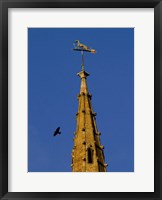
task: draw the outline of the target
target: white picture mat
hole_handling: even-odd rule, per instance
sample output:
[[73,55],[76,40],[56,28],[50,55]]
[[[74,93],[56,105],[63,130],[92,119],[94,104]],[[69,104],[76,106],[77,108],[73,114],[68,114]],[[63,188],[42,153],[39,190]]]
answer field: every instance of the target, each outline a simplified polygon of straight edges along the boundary
[[[96,9],[38,9],[19,9],[13,8],[9,10],[9,71],[8,77],[9,83],[9,111],[8,115],[9,125],[9,143],[9,166],[8,170],[9,180],[8,191],[11,192],[154,192],[154,9],[143,9],[139,8],[133,9],[112,9],[108,8]],[[55,172],[39,173],[27,173],[27,143],[28,125],[27,121],[28,105],[27,93],[28,85],[28,77],[27,36],[27,31],[28,27],[104,27],[134,27],[135,54],[134,77],[134,150],[134,168],[135,172],[128,173],[124,172],[90,173],[77,173],[63,172],[59,173]]]

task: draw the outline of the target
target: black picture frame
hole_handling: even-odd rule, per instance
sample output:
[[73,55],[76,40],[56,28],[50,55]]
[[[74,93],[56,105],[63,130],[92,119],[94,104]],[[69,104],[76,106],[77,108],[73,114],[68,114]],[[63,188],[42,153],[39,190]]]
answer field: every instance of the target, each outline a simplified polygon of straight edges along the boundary
[[[162,18],[162,0],[101,0],[103,1],[95,0],[61,0],[63,1],[55,0],[0,0],[0,69],[0,198],[5,200],[8,199],[24,199],[28,200],[37,199],[65,199],[69,198],[78,199],[82,199],[86,198],[93,199],[99,199],[103,198],[110,199],[119,199],[123,198],[132,199],[147,199],[158,200],[162,199],[162,138],[160,135],[162,128],[162,65]],[[90,192],[86,193],[86,192],[79,193],[73,192],[62,192],[64,193],[56,192],[40,192],[42,193],[34,192],[8,192],[8,8],[154,8],[154,51],[155,55],[154,62],[154,140],[154,153],[155,151],[154,160],[154,192],[116,192],[118,193],[110,192],[106,192],[102,193],[98,192],[94,193]]]

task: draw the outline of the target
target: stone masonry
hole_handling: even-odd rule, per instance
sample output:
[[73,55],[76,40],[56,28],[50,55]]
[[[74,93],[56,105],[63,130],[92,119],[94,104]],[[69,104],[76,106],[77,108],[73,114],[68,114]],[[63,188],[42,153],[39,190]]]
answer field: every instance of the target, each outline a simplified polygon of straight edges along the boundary
[[101,145],[100,140],[100,132],[98,132],[96,124],[96,114],[93,110],[91,104],[91,95],[89,94],[87,85],[86,80],[89,75],[86,71],[83,70],[77,74],[81,79],[80,94],[79,92],[78,99],[78,111],[76,114],[76,118],[77,122],[76,131],[74,134],[74,146],[72,152],[72,164],[71,164],[73,173],[74,172],[106,172],[106,170],[107,164],[105,164],[104,159],[104,147]]

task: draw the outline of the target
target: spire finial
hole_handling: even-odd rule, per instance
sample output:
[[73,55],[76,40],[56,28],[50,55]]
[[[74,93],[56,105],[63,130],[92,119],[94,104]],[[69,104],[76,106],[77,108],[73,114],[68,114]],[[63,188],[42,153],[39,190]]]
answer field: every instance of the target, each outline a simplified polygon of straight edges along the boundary
[[86,77],[90,75],[85,71],[83,70],[77,74],[81,79],[80,93],[82,93],[82,92],[86,94],[88,94],[88,89],[86,81]]

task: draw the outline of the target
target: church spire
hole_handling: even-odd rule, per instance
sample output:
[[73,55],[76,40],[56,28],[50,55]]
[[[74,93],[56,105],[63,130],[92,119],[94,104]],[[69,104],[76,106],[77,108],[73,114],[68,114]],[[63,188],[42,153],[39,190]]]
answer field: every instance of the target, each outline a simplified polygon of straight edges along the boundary
[[[104,157],[104,148],[101,144],[100,141],[100,137],[101,133],[98,131],[96,123],[96,113],[93,111],[91,103],[91,99],[92,95],[90,95],[88,90],[87,83],[87,77],[90,75],[84,70],[83,61],[82,64],[82,71],[77,74],[80,78],[81,79],[80,92],[78,96],[78,111],[76,114],[76,119],[77,123],[76,127],[76,131],[74,134],[74,146],[72,152],[72,162],[71,166],[73,172],[106,172],[106,170],[107,164],[105,164]],[[85,51],[90,51],[92,50],[85,47],[88,47],[80,43],[79,44],[81,48],[82,46],[81,50],[86,49]]]
[[79,104],[78,107],[78,111],[76,114],[77,125],[74,139],[74,146],[72,152],[72,171],[75,172],[106,172],[106,168],[107,164],[105,164],[104,159],[104,147],[101,145],[100,140],[100,133],[97,128],[96,121],[96,113],[93,111],[91,103],[91,96],[88,91],[87,82],[86,84],[86,79],[89,75],[86,71],[82,71],[77,74],[80,76],[81,80],[80,92],[78,96],[78,100]]

